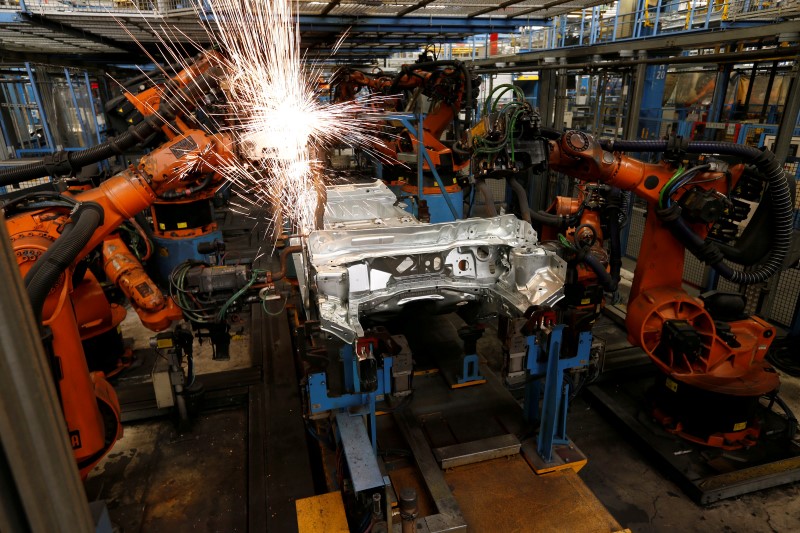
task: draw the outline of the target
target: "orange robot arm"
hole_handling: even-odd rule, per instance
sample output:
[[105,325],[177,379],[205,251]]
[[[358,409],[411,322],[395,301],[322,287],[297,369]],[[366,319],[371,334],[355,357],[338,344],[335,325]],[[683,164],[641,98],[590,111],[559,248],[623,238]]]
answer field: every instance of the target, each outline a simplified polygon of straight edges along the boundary
[[159,332],[168,328],[172,322],[182,319],[182,312],[174,303],[171,298],[166,298],[158,287],[147,274],[141,264],[133,255],[119,236],[115,234],[104,239],[102,248],[105,272],[111,282],[120,287],[139,316],[142,323],[150,330]]
[[[359,70],[341,70],[332,83],[336,88],[335,101],[343,101],[352,100],[360,87],[368,87],[387,96],[393,96],[402,91],[421,88],[423,93],[431,98],[433,103],[423,122],[423,143],[428,150],[434,165],[438,167],[444,158],[451,154],[452,150],[441,142],[441,136],[453,121],[461,108],[468,83],[469,72],[455,64],[443,68],[438,66],[429,70],[423,69],[424,65],[404,65],[400,73],[394,77],[384,76],[372,77]],[[397,152],[402,152],[399,141],[392,139],[390,150],[380,150],[391,159],[396,159]],[[468,159],[459,163],[454,163],[454,170],[460,170],[469,164]],[[417,143],[416,135],[410,132],[409,137],[412,146]],[[397,106],[395,99],[390,99],[387,103]]]
[[[778,384],[777,374],[768,370],[764,358],[776,329],[756,316],[729,323],[736,342],[729,342],[718,335],[716,323],[699,299],[689,295],[682,289],[685,247],[657,214],[658,200],[662,189],[676,172],[667,163],[651,164],[604,150],[591,136],[574,131],[564,134],[560,140],[551,143],[550,164],[552,169],[585,181],[597,181],[631,191],[648,202],[648,214],[628,306],[626,322],[630,342],[643,348],[659,368],[669,376],[702,389],[734,395],[759,395],[774,390]],[[670,348],[664,340],[664,328],[667,321],[687,321],[702,340],[699,356],[690,358]],[[699,173],[696,180],[706,189],[713,189],[723,193],[736,184],[743,171],[743,164],[730,168],[730,183],[714,172]],[[690,224],[698,236],[705,237],[708,228],[702,224]]]

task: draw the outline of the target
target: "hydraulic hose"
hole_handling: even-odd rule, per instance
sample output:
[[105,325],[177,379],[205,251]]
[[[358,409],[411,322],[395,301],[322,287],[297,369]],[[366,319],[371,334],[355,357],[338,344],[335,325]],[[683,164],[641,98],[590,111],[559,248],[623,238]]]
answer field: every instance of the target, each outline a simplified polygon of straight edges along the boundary
[[160,195],[159,198],[166,200],[170,200],[184,198],[201,191],[208,187],[212,182],[214,175],[213,171],[204,175],[202,181],[195,185],[184,189],[169,190]]
[[476,180],[474,186],[483,196],[487,211],[489,217],[497,216],[497,212],[491,192],[488,187],[488,186],[484,180]]
[[[743,284],[761,283],[779,271],[789,250],[792,233],[792,216],[793,204],[788,179],[772,152],[744,145],[714,141],[694,141],[686,143],[684,148],[687,153],[708,153],[728,155],[738,157],[754,165],[760,172],[762,178],[768,185],[767,189],[771,203],[772,223],[772,245],[763,261],[754,271],[737,271],[722,262],[726,255],[712,242],[702,240],[679,216],[668,223],[675,235],[694,255],[701,248],[707,257],[712,257],[709,263],[721,276],[734,283]],[[604,149],[618,151],[659,152],[668,150],[668,141],[642,140],[638,141],[599,141]]]
[[542,224],[558,227],[565,227],[567,224],[567,217],[560,215],[553,214],[538,210],[529,209],[529,214],[532,219]]
[[218,80],[222,71],[218,68],[211,68],[191,83],[175,92],[171,99],[163,98],[159,106],[158,112],[147,116],[139,124],[129,127],[127,131],[102,143],[84,150],[72,152],[62,151],[46,156],[41,162],[32,163],[19,167],[0,170],[0,186],[6,186],[50,175],[58,175],[76,172],[85,166],[122,153],[137,144],[145,142],[150,135],[158,130],[166,123],[174,119],[177,113],[192,107],[194,101],[218,87]]
[[619,279],[615,280],[598,259],[588,252],[583,256],[583,262],[590,267],[597,277],[598,281],[606,292],[614,293],[617,289]]
[[72,216],[71,230],[62,232],[62,234],[36,262],[41,264],[32,277],[26,276],[26,287],[31,301],[31,305],[37,320],[41,320],[41,312],[48,294],[62,273],[77,259],[78,255],[87,244],[98,227],[103,223],[104,211],[100,205],[92,202],[87,202],[80,205]]
[[528,203],[527,192],[520,182],[512,178],[509,183],[517,199],[519,210],[523,220],[526,222],[531,223],[531,210]]

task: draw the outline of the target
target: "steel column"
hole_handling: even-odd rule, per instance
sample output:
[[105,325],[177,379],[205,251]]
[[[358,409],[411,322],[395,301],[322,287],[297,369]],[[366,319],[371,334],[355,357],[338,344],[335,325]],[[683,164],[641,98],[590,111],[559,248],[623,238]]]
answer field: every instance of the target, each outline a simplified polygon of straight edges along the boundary
[[719,122],[721,118],[726,96],[733,64],[725,64],[718,67],[714,91],[712,98],[712,102],[708,114],[708,122]]
[[[791,72],[791,82],[780,123],[776,135],[774,150],[776,158],[782,166],[786,160],[794,131],[797,125],[800,111],[800,68],[798,64],[799,56],[794,61]],[[780,274],[772,277],[767,284],[767,296],[762,303],[758,311],[769,317],[776,298]],[[792,330],[797,329],[797,324],[800,320],[797,315],[793,319]],[[790,182],[790,186],[796,185]]]
[[543,127],[554,127],[553,114],[554,116],[555,101],[553,93],[556,70],[541,70],[539,74],[539,107]]
[[641,110],[641,104],[644,97],[644,92],[646,81],[647,65],[643,64],[636,65],[635,79],[631,76],[633,83],[633,90],[629,90],[629,99],[628,114],[625,127],[624,138],[628,140],[635,140],[639,138],[639,121]]
[[560,130],[564,128],[564,116],[566,109],[566,102],[567,98],[566,89],[566,77],[567,73],[566,69],[556,70],[556,83],[555,104],[553,126]]
[[768,83],[765,91],[763,105],[760,113],[759,122],[764,123],[768,122],[767,118],[770,101],[770,96],[773,87],[779,61],[773,61],[769,76]]

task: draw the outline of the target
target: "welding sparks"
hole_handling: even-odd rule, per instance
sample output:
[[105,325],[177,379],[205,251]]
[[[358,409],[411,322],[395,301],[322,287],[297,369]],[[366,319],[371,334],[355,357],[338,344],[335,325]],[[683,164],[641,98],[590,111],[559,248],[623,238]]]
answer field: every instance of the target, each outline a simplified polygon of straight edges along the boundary
[[224,54],[218,59],[226,77],[222,84],[227,96],[226,130],[233,135],[250,164],[235,161],[219,171],[227,178],[258,197],[261,203],[272,204],[276,220],[289,219],[303,234],[314,228],[321,188],[321,155],[326,148],[338,143],[364,147],[374,146],[377,140],[374,126],[382,119],[376,114],[370,115],[359,102],[322,104],[313,89],[320,73],[303,65],[297,28],[293,15],[290,0],[209,0],[207,5],[213,15],[212,32]]

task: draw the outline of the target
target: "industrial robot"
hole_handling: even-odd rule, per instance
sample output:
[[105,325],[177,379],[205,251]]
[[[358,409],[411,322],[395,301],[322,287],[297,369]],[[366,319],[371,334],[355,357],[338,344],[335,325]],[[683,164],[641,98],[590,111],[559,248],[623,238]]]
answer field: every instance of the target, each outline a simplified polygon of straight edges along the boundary
[[[780,377],[765,359],[777,330],[760,317],[746,314],[743,296],[714,291],[695,298],[684,291],[682,277],[686,250],[711,266],[720,276],[740,285],[762,282],[780,271],[791,244],[793,191],[782,168],[770,151],[722,142],[687,142],[677,137],[666,141],[599,141],[580,131],[556,132],[543,130],[543,136],[548,138],[549,168],[580,180],[583,193],[578,199],[558,198],[549,213],[531,212],[545,226],[560,226],[562,243],[572,261],[579,259],[572,290],[565,290],[579,322],[593,315],[580,308],[602,303],[596,292],[586,293],[587,286],[596,285],[606,292],[615,291],[620,271],[619,229],[621,211],[620,191],[629,191],[648,202],[647,219],[627,308],[626,326],[630,343],[643,349],[658,369],[660,376],[652,392],[652,416],[670,432],[702,445],[730,450],[751,447],[761,435],[757,411],[760,398],[776,394]],[[741,236],[734,242],[736,224],[748,218],[749,210],[736,197],[757,196],[765,195]],[[645,163],[623,152],[663,152],[660,163]],[[605,234],[612,240],[610,264],[598,244]],[[745,265],[747,269],[737,270],[732,264]]]
[[[223,185],[223,181],[218,173],[210,172],[189,187],[168,191],[161,194],[149,208],[149,219],[146,224],[149,239],[154,243],[154,252],[151,260],[161,282],[166,284],[173,269],[186,260],[203,261],[224,247],[223,236],[216,223],[214,207],[215,196]],[[153,78],[145,76],[138,86],[131,86],[119,97],[110,102],[107,109],[110,116],[125,125],[141,122],[145,118],[158,114],[163,95],[173,85],[181,86],[194,82],[197,76],[219,61],[219,53],[209,50],[174,75],[163,81],[155,73]],[[209,94],[201,107],[181,108],[172,121],[165,122],[146,144],[152,145],[162,139],[172,140],[191,130],[220,131],[219,125],[214,117],[220,115],[214,110],[220,89],[210,86],[206,88]]]
[[[404,65],[394,76],[370,73],[354,68],[342,68],[332,76],[333,102],[354,101],[362,87],[381,98],[373,98],[369,103],[388,115],[382,142],[370,147],[380,169],[379,178],[385,180],[398,195],[412,199],[418,205],[422,199],[422,210],[410,205],[411,210],[422,220],[438,222],[460,218],[463,210],[462,172],[470,167],[470,153],[466,148],[466,130],[471,122],[480,78],[474,76],[461,61],[441,60]],[[409,118],[421,105],[420,94],[430,100],[420,125]],[[452,124],[454,136],[449,140],[441,139]],[[418,154],[420,131],[425,155]],[[465,117],[463,123],[459,114],[463,111]],[[418,184],[422,175],[423,185]]]
[[[102,371],[89,371],[82,341],[90,328],[104,328],[118,320],[104,296],[96,277],[86,267],[84,259],[100,246],[106,276],[125,293],[144,324],[155,331],[163,330],[183,315],[172,300],[163,296],[115,232],[123,223],[161,199],[169,198],[200,187],[221,167],[237,156],[232,139],[224,134],[211,134],[188,127],[139,161],[93,188],[83,191],[47,192],[35,191],[6,206],[7,227],[31,301],[33,311],[42,328],[42,338],[49,356],[54,380],[68,429],[73,451],[83,478],[121,436],[120,409],[115,393]],[[71,174],[84,165],[104,159],[145,140],[164,125],[198,103],[208,103],[217,97],[219,70],[201,59],[185,76],[171,82],[162,92],[158,113],[150,115],[118,137],[82,152],[53,154],[41,162],[1,172],[0,181],[14,183],[45,175]]]

